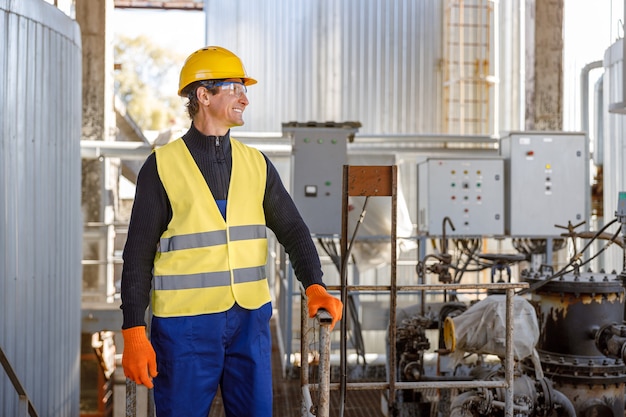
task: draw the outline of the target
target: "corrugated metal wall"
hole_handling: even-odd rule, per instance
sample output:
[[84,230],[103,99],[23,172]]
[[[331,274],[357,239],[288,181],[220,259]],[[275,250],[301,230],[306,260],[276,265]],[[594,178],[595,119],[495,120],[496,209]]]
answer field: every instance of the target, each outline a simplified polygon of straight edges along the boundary
[[282,121],[359,121],[364,125],[358,132],[382,134],[425,132],[439,132],[439,113],[441,90],[439,63],[441,47],[442,2],[438,0],[345,0],[339,1],[317,0],[297,1],[207,0],[208,43],[226,47],[240,55],[250,75],[260,82],[249,90],[250,105],[246,111],[246,129],[258,131],[280,131]]
[[[461,39],[461,33],[444,26],[445,1],[439,0],[345,0],[339,1],[317,0],[298,1],[284,0],[205,0],[207,11],[207,44],[225,46],[241,56],[250,75],[260,81],[250,89],[248,94],[251,104],[246,110],[246,124],[241,130],[279,132],[284,121],[360,121],[363,125],[358,134],[368,135],[461,133],[444,126],[444,79],[446,68],[443,43],[446,38],[450,43],[467,42],[466,48],[473,48],[473,39]],[[499,135],[501,131],[523,129],[524,83],[521,72],[512,70],[524,64],[523,40],[525,36],[525,1],[489,2],[475,0],[463,2],[471,10],[477,1],[490,9],[489,36],[481,40],[488,47],[489,73],[489,112],[488,135]],[[473,94],[466,94],[464,108],[475,108],[477,99]],[[477,19],[481,13],[467,17]]]
[[[80,354],[81,233],[82,228],[80,202],[81,62],[81,39],[78,25],[56,8],[40,0],[0,1],[0,344],[40,416],[61,417],[79,416]],[[18,416],[18,396],[4,371],[0,367],[0,416]]]

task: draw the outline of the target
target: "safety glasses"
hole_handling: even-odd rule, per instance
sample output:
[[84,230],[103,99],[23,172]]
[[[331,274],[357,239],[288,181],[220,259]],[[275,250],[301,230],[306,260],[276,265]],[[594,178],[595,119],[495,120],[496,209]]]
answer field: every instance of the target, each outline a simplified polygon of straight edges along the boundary
[[233,81],[221,81],[223,82],[218,82],[213,85],[216,87],[220,87],[222,91],[228,91],[230,95],[234,95],[238,98],[247,93],[247,87],[243,84],[239,82]]

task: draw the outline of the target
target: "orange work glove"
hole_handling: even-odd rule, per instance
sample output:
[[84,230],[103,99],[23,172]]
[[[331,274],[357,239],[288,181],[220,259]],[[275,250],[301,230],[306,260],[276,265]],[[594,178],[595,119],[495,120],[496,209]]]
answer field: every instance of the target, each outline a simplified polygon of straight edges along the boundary
[[126,329],[122,329],[122,333],[124,341],[124,347],[122,359],[122,364],[125,376],[138,384],[142,384],[149,388],[153,388],[152,378],[157,377],[156,356],[155,351],[147,338],[144,326],[138,326]]
[[309,317],[314,318],[320,308],[327,310],[332,317],[331,330],[333,329],[337,321],[339,321],[342,317],[343,304],[340,299],[337,298],[330,295],[322,285],[314,284],[307,288],[305,292],[308,299],[308,303]]

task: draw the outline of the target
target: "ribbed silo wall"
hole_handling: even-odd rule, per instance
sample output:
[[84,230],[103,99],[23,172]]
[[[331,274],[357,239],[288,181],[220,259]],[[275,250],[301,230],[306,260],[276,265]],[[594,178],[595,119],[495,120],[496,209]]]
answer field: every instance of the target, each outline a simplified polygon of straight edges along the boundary
[[[39,415],[47,417],[79,416],[80,371],[81,231],[82,227],[80,203],[81,184],[80,155],[81,111],[81,45],[80,30],[77,23],[51,5],[40,0],[0,1],[0,346]],[[4,369],[0,366],[0,416],[18,416],[18,396]]]
[[438,112],[441,94],[440,66],[442,34],[442,0],[350,0],[334,1],[312,0],[303,1],[209,0],[207,4],[207,44],[225,46],[240,55],[250,76],[258,79],[259,83],[249,88],[250,105],[246,110],[246,124],[241,130],[266,131],[280,131],[282,121],[360,121],[363,125],[359,133],[394,133],[438,132]]
[[[608,48],[605,53],[603,63],[604,68],[603,103],[604,124],[603,141],[603,189],[604,223],[606,224],[615,219],[619,192],[626,191],[626,167],[624,163],[626,159],[626,142],[624,138],[626,131],[626,114],[609,112],[609,106],[623,102],[623,64],[624,60],[623,51],[623,39],[620,39]],[[605,269],[610,271],[614,269],[618,272],[622,271],[623,256],[620,248],[616,247],[608,250],[605,259]]]

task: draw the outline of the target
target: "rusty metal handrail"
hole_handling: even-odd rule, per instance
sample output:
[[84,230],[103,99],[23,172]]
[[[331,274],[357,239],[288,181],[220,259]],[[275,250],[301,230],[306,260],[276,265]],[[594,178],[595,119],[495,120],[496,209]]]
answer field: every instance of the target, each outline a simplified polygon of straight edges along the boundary
[[[137,384],[133,381],[127,378],[126,379],[126,396],[125,394],[126,402],[126,406],[125,417],[137,417]],[[153,389],[148,389],[147,397],[147,417],[152,417],[155,415],[154,408],[154,404]]]
[[[506,334],[505,338],[506,352],[504,363],[505,371],[504,381],[428,381],[400,382],[396,381],[355,383],[345,383],[345,390],[395,389],[394,390],[404,389],[483,388],[505,388],[505,417],[513,417],[514,394],[513,390],[514,374],[514,365],[513,326],[514,322],[513,309],[515,290],[528,288],[529,284],[525,282],[519,283],[496,283],[474,284],[425,284],[405,286],[397,286],[397,290],[433,290],[452,289],[461,290],[484,289],[488,290],[501,289],[506,290]],[[392,287],[384,285],[361,285],[357,286],[347,286],[350,290],[390,291]],[[343,388],[340,383],[329,384],[329,390],[339,390]],[[337,289],[337,286],[327,286],[329,290]],[[303,417],[311,417],[311,415],[303,415]],[[391,338],[395,341],[395,335]]]
[[[318,370],[319,382],[311,384],[309,380],[309,365],[308,358],[309,352],[308,341],[310,332],[309,328],[306,297],[303,295],[301,304],[302,310],[301,319],[302,323],[301,348],[301,388],[302,392],[301,417],[329,417],[330,413],[330,370],[331,332],[332,316],[325,310],[319,310],[316,316],[316,323],[319,327],[319,355]],[[317,391],[317,404],[312,400],[311,390]]]
[[[390,389],[392,385],[394,389],[415,389],[474,388],[505,388],[506,395],[505,402],[505,417],[513,417],[514,381],[514,352],[513,335],[514,327],[513,307],[515,290],[528,288],[529,284],[525,282],[519,283],[496,283],[474,284],[424,284],[409,286],[398,286],[398,290],[433,290],[452,289],[461,290],[484,289],[488,290],[501,289],[506,290],[506,332],[505,339],[506,352],[504,360],[505,376],[504,381],[432,381],[396,382],[392,383],[386,382],[346,383],[346,390]],[[349,288],[357,290],[370,290],[390,291],[390,286],[378,285],[380,286],[349,286]],[[341,383],[332,383],[328,389],[337,390],[341,389]],[[335,289],[335,286],[328,286],[329,290]]]
[[126,410],[125,417],[135,417],[137,412],[136,405],[136,386],[135,382],[131,381],[130,379],[126,378],[126,386],[125,384],[126,390],[125,389],[126,397]]
[[[338,385],[341,397],[340,406],[340,417],[343,417],[344,405],[346,392],[350,389],[387,389],[389,393],[389,404],[394,404],[397,389],[500,387],[505,388],[505,417],[513,417],[514,399],[513,384],[514,380],[513,317],[513,302],[516,288],[528,288],[528,283],[457,284],[426,284],[399,286],[396,281],[396,259],[397,230],[396,226],[397,204],[397,166],[352,166],[344,165],[342,202],[341,265],[341,285],[337,287],[327,287],[327,289],[339,289],[344,304],[349,291],[369,290],[390,292],[389,321],[389,345],[388,361],[390,365],[386,383],[364,383],[356,384],[347,382],[346,365],[346,322],[341,322],[341,379]],[[505,374],[505,382],[489,381],[454,381],[402,382],[396,381],[395,357],[397,292],[413,290],[421,291],[437,289],[445,290],[458,289],[504,289],[506,293],[506,333],[505,337],[506,351],[504,362]],[[348,285],[347,268],[351,247],[348,243],[348,200],[349,196],[384,196],[391,197],[391,218],[390,255],[391,263],[390,284],[383,286],[366,286]],[[358,222],[362,221],[365,209]]]
[[25,417],[28,415],[31,417],[38,417],[38,413],[35,409],[19,379],[15,373],[12,367],[1,346],[0,347],[0,362],[19,397],[19,402],[18,417]]
[[[506,290],[506,353],[504,362],[505,376],[504,381],[428,381],[400,382],[396,381],[392,384],[388,382],[347,382],[344,387],[350,391],[375,389],[379,390],[390,389],[392,385],[395,390],[405,389],[496,388],[504,388],[506,393],[505,404],[505,417],[513,417],[514,360],[513,329],[514,318],[513,309],[515,290],[529,287],[527,282],[516,283],[455,284],[426,284],[406,286],[398,286],[398,290],[439,290],[443,289],[468,290],[480,289],[493,290],[497,289]],[[328,417],[330,391],[336,391],[342,388],[340,383],[330,383],[330,335],[329,326],[320,322],[320,349],[319,370],[320,381],[317,385],[309,383],[309,368],[308,364],[309,346],[308,339],[311,333],[308,324],[306,298],[302,297],[301,327],[302,331],[301,340],[301,376],[302,402],[301,417]],[[368,286],[347,286],[352,290],[389,291],[391,287],[383,285]],[[311,395],[311,389],[318,391],[319,399],[318,404],[314,404]],[[329,285],[328,290],[338,289],[338,287]]]

